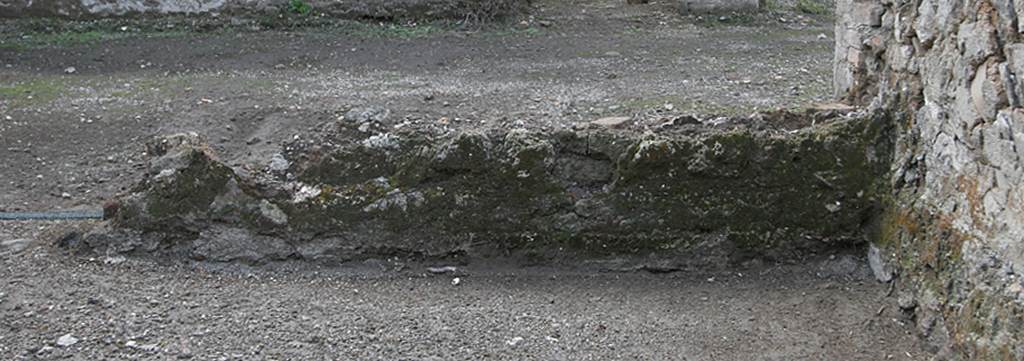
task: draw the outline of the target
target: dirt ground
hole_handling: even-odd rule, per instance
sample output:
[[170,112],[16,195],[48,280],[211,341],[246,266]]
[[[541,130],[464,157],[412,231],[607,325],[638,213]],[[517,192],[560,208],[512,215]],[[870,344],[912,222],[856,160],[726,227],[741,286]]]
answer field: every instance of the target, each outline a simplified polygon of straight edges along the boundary
[[[567,267],[506,267],[485,261],[457,267],[456,274],[433,275],[422,265],[383,260],[330,268],[290,264],[255,267],[212,265],[70,255],[46,242],[34,241],[21,251],[0,250],[0,359],[171,359],[230,360],[612,360],[927,360],[908,321],[896,307],[893,297],[871,277],[862,258],[841,255],[803,265],[754,265],[718,274],[610,272],[586,265]],[[66,225],[19,223],[0,231],[0,240],[15,236],[32,238]],[[62,348],[56,341],[68,333],[78,341]]]
[[[531,16],[507,25],[467,31],[426,24],[368,25],[272,30],[244,26],[201,32],[177,28],[156,32],[125,26],[114,31],[53,35],[23,31],[21,23],[5,23],[0,48],[0,211],[94,208],[135,181],[144,165],[143,141],[157,134],[193,131],[206,135],[224,157],[234,163],[266,163],[280,146],[316,124],[337,120],[353,107],[383,110],[378,130],[428,122],[448,127],[511,126],[550,130],[615,115],[678,114],[740,114],[781,107],[799,107],[828,100],[832,41],[828,19],[790,15],[743,19],[697,19],[677,16],[665,1],[634,7],[612,0],[538,1]],[[0,247],[0,359],[201,359],[206,360],[409,359],[518,359],[833,360],[928,359],[884,286],[872,281],[859,257],[841,256],[806,265],[762,265],[720,274],[609,272],[580,264],[545,268],[502,267],[485,262],[460,266],[458,274],[430,275],[423,266],[385,260],[327,269],[288,264],[254,268],[70,255],[51,244],[60,231],[82,223],[0,222],[0,241],[28,239],[28,248]],[[61,347],[57,340],[68,333],[78,342]]]
[[438,122],[452,128],[500,125],[550,129],[607,117],[649,113],[748,114],[758,109],[804,106],[828,99],[832,40],[828,20],[786,15],[725,21],[681,17],[665,1],[633,7],[616,0],[540,1],[529,18],[509,24],[469,30],[450,29],[437,25],[355,25],[271,31],[242,26],[197,33],[178,26],[163,32],[135,30],[143,26],[127,24],[109,31],[49,34],[28,32],[20,23],[6,23],[0,47],[0,175],[0,211],[94,206],[132,182],[142,164],[142,142],[155,135],[192,130],[207,136],[225,158],[235,163],[266,163],[279,146],[317,123],[336,120],[352,107],[386,110],[382,128]]

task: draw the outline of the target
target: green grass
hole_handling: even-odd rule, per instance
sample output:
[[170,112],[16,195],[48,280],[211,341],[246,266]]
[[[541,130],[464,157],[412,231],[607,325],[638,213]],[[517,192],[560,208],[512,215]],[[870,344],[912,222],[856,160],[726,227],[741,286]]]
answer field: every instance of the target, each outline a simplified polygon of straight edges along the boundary
[[797,0],[794,6],[795,10],[801,13],[812,15],[828,15],[832,13],[831,5],[817,0]]
[[166,31],[146,33],[113,32],[97,30],[87,31],[67,31],[51,33],[41,32],[18,35],[0,36],[0,48],[13,49],[17,50],[52,47],[67,47],[92,44],[119,39],[134,37],[154,38],[159,37],[178,37],[188,35],[187,31]]
[[25,48],[56,47],[64,47],[83,44],[88,44],[95,43],[102,40],[112,38],[114,34],[110,34],[97,31],[88,31],[86,32],[37,33],[24,35],[20,37],[0,40],[0,47],[7,48],[21,49]]
[[289,13],[301,15],[306,15],[312,12],[312,6],[302,0],[290,0],[287,5],[287,10]]
[[55,79],[38,79],[5,85],[0,85],[0,100],[2,100],[12,107],[18,107],[35,105],[48,103],[54,100],[58,97],[66,90],[66,85]]

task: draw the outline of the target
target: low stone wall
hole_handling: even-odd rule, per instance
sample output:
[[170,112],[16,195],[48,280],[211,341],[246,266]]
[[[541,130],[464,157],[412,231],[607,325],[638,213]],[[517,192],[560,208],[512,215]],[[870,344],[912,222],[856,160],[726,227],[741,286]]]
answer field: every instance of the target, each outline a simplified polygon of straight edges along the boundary
[[456,133],[413,128],[375,135],[359,131],[357,123],[344,121],[325,127],[312,138],[291,144],[264,169],[231,168],[222,164],[196,135],[178,135],[160,140],[149,147],[153,158],[147,180],[110,207],[111,221],[82,239],[81,246],[103,253],[176,254],[201,260],[254,262],[285,259],[344,261],[370,257],[408,256],[422,258],[517,256],[543,260],[638,256],[666,267],[720,267],[751,259],[792,260],[862,244],[862,231],[879,213],[876,191],[881,173],[888,169],[884,126],[888,121],[878,117],[841,117],[802,129],[775,128],[762,117],[716,121],[716,125],[688,124],[654,133],[596,127],[547,133],[517,129],[464,130]]
[[928,0],[908,1],[840,0],[836,36],[836,95],[855,103],[870,104],[893,115],[898,127],[891,187],[895,195],[878,238],[875,267],[884,280],[893,271],[906,292],[901,297],[901,307],[914,312],[920,331],[945,359],[1024,360],[1024,186],[1024,108],[1020,108],[1024,87],[1024,45],[1022,41],[1024,2],[1007,0]]
[[[181,14],[204,14],[209,13],[243,15],[279,14],[288,10],[289,1],[285,0],[0,0],[0,18],[35,17],[91,18],[100,17]],[[290,11],[308,11],[315,15],[323,14],[332,17],[351,19],[399,20],[409,19],[420,20],[444,19],[482,21],[526,12],[530,0],[343,0],[339,1],[319,0],[304,0],[299,3],[309,7]]]

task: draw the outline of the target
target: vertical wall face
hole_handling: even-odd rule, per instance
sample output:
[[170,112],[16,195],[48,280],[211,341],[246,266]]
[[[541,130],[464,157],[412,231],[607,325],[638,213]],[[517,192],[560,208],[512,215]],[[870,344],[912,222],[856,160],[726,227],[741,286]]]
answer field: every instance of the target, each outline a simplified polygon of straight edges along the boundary
[[1024,21],[1024,0],[840,0],[838,6],[835,84],[838,98],[887,110],[900,120],[892,177],[894,196],[877,238],[882,252],[906,292],[900,306],[916,310],[916,320],[922,334],[944,354],[971,359],[1024,360],[1024,296],[1021,279],[1024,272],[1024,139]]

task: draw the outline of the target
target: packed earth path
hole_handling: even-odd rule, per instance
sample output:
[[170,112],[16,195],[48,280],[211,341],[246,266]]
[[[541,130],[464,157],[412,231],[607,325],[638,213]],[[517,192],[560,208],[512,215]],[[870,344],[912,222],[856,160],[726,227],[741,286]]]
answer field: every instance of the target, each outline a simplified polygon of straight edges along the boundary
[[[0,212],[93,209],[136,182],[145,168],[144,142],[157,135],[189,131],[203,134],[229,164],[266,166],[280,147],[316,125],[354,116],[372,118],[370,132],[423,124],[459,129],[499,125],[551,131],[612,116],[650,117],[740,115],[760,110],[804,107],[830,99],[832,31],[828,18],[790,14],[746,19],[679,17],[666,1],[628,7],[622,0],[537,1],[530,16],[501,25],[463,28],[440,25],[340,23],[331,26],[269,29],[243,22],[207,31],[183,21],[155,24],[142,22],[82,33],[45,33],[21,21],[3,21],[0,61]],[[662,273],[583,264],[528,266],[479,261],[456,264],[424,264],[394,258],[331,267],[288,263],[247,266],[75,254],[55,245],[65,232],[90,226],[89,222],[0,222],[0,359],[160,359],[249,360],[371,359],[390,360],[510,359],[823,360],[928,360],[891,288],[874,281],[861,254],[831,254],[800,264],[751,263],[730,271]]]

